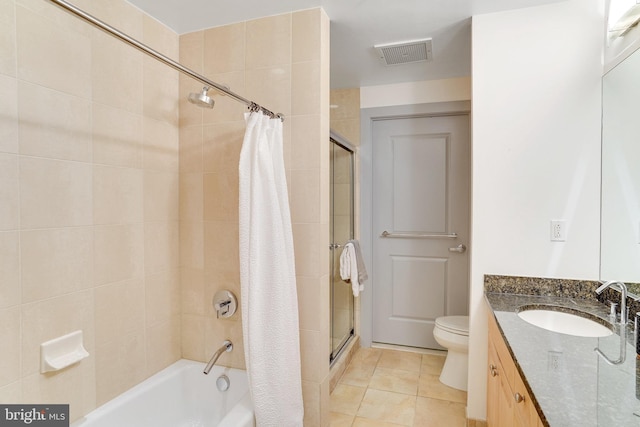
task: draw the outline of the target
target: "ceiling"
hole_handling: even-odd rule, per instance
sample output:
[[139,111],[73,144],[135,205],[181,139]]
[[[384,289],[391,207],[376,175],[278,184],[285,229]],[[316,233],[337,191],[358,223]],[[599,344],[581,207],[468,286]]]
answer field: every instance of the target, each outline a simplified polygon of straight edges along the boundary
[[[336,89],[458,77],[471,75],[471,16],[475,15],[560,2],[560,0],[324,0],[130,0],[128,1],[165,24],[180,34],[251,19],[322,6],[331,20],[331,87]],[[433,38],[433,57],[432,61],[389,66],[385,66],[377,56],[374,45],[426,38]]]

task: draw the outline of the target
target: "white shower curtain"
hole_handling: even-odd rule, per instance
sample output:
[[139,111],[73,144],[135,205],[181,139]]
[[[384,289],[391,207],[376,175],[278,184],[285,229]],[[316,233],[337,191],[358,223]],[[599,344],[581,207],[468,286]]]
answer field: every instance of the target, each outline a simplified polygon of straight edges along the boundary
[[296,288],[293,241],[283,153],[282,123],[280,119],[272,119],[260,112],[245,113],[246,131],[240,157],[239,174],[239,188],[240,192],[239,215],[241,299],[245,359],[258,427],[301,427],[303,422],[297,294]]

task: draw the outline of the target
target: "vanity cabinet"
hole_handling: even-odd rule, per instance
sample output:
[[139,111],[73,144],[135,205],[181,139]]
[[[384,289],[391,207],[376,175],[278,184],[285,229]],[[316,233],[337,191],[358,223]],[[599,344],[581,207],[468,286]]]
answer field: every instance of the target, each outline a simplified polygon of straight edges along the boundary
[[488,359],[487,404],[487,421],[488,427],[512,427],[516,426],[529,427],[543,427],[542,422],[533,403],[499,330],[494,316],[490,313],[489,318]]

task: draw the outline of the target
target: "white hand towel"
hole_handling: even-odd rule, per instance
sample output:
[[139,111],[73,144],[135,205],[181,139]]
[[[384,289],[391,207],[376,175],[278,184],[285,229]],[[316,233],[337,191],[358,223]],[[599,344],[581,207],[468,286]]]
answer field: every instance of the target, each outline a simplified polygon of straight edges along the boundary
[[352,286],[352,292],[356,298],[364,288],[359,282],[358,267],[354,244],[348,241],[345,245],[340,258],[341,270],[341,278],[346,281],[350,281]]

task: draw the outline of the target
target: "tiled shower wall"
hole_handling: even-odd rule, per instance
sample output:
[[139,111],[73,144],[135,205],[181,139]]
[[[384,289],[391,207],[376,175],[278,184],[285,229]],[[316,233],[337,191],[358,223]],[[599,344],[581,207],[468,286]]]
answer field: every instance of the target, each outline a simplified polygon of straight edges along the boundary
[[[180,37],[180,62],[275,112],[284,113],[285,159],[293,225],[300,318],[303,390],[305,406],[305,426],[328,426],[329,293],[328,221],[329,145],[329,21],[322,9],[311,9],[194,32]],[[217,106],[212,110],[203,110],[186,102],[186,93],[201,90],[201,85],[186,77],[180,77],[180,267],[182,286],[182,349],[184,357],[206,361],[227,337],[235,344],[234,352],[221,356],[220,364],[244,368],[241,318],[240,313],[228,319],[217,319],[212,304],[213,295],[220,289],[229,289],[240,295],[238,249],[238,162],[244,131],[244,105],[218,94],[213,95]]]
[[[180,358],[179,223],[178,74],[43,0],[0,0],[0,403],[70,403],[72,420],[79,417]],[[122,0],[81,1],[77,5],[174,59],[178,57],[178,36]],[[39,343],[79,329],[84,332],[84,343],[91,357],[61,372],[39,374]]]
[[[0,0],[0,275],[0,402],[71,403],[71,419],[76,419],[179,358],[206,359],[223,338],[232,338],[237,347],[227,364],[243,367],[240,317],[218,322],[209,303],[215,289],[228,288],[239,293],[237,271],[237,159],[242,138],[244,105],[216,95],[217,109],[204,111],[184,102],[188,92],[201,89],[198,82],[181,79],[176,72],[41,0]],[[292,208],[298,280],[306,426],[328,425],[328,271],[328,256],[319,248],[328,246],[328,92],[329,25],[326,15],[319,9],[256,20],[179,37],[123,0],[76,0],[78,6],[158,50],[229,86],[236,92],[285,115],[285,153]],[[39,374],[39,343],[80,328],[90,357],[63,372]]]

